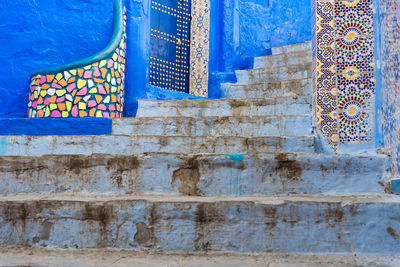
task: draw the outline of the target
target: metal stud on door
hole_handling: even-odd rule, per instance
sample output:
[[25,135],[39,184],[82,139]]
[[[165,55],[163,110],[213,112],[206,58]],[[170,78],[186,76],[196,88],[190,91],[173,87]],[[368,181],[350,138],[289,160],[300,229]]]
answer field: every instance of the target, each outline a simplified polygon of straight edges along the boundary
[[170,90],[189,93],[189,70],[190,48],[191,3],[190,0],[158,0],[151,2],[151,30],[150,34],[151,38],[150,65],[150,84],[154,86]]

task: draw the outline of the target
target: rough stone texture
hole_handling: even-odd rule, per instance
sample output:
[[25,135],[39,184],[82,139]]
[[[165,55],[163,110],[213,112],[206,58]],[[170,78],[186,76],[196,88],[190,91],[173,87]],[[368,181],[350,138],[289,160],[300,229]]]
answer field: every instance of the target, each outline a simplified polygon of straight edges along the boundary
[[212,251],[242,253],[385,253],[396,253],[400,249],[399,236],[400,226],[397,214],[400,212],[400,197],[319,197],[221,198],[171,197],[167,199],[154,197],[132,197],[110,196],[106,197],[68,196],[35,196],[24,195],[20,196],[0,198],[0,245],[64,248],[120,248],[132,250],[145,250],[157,252],[205,252]]
[[137,117],[187,117],[210,116],[226,117],[229,116],[264,116],[267,114],[271,116],[292,115],[301,115],[310,114],[312,110],[312,99],[306,95],[305,97],[297,96],[295,97],[283,97],[275,98],[253,99],[206,100],[202,101],[139,101],[139,107]]
[[254,59],[254,69],[257,69],[269,67],[279,67],[289,65],[298,65],[303,64],[312,63],[312,53],[310,49],[307,50],[288,53],[284,53],[270,56],[258,57]]
[[312,79],[302,79],[304,80],[283,81],[275,82],[271,82],[256,84],[249,85],[243,84],[232,84],[230,83],[222,84],[221,87],[223,98],[237,99],[246,98],[264,98],[286,96],[310,96],[311,100],[312,90]]
[[236,72],[237,82],[240,84],[255,84],[273,81],[281,81],[303,79],[311,78],[312,74],[311,63],[307,63],[309,64],[291,65],[280,67],[271,67],[259,69],[243,70],[237,70]]
[[42,266],[57,267],[80,266],[107,267],[111,266],[128,267],[146,267],[150,266],[159,267],[202,267],[206,266],[221,267],[331,267],[335,266],[350,267],[387,267],[391,266],[396,267],[400,265],[400,260],[398,256],[394,255],[376,256],[378,255],[347,256],[340,254],[308,255],[251,255],[241,256],[229,254],[223,255],[189,255],[142,253],[131,251],[122,251],[98,249],[94,250],[59,250],[32,248],[0,248],[0,261],[3,265],[10,266]]
[[2,181],[0,194],[35,193],[69,193],[76,192],[96,194],[110,193],[115,194],[137,193],[156,194],[176,194],[210,196],[295,194],[375,194],[384,193],[386,182],[382,176],[388,165],[388,159],[384,156],[363,156],[308,154],[275,154],[223,155],[214,154],[206,155],[185,155],[153,153],[140,155],[96,155],[86,156],[72,155],[68,156],[0,157],[0,174]]
[[311,153],[315,151],[314,144],[314,137],[310,136],[284,137],[273,136],[263,137],[232,137],[222,136],[218,137],[204,136],[197,137],[183,136],[140,136],[109,135],[105,136],[53,136],[35,137],[11,136],[0,138],[0,156],[29,156],[52,155],[88,155],[97,154],[120,155],[128,155],[159,152],[164,153],[192,154],[199,153],[235,154],[251,152],[255,153],[278,152],[276,153],[293,152],[306,152]]
[[313,134],[312,123],[312,117],[309,115],[299,115],[297,116],[279,116],[225,117],[180,117],[170,118],[166,117],[152,118],[128,118],[117,120],[113,120],[113,129],[112,133],[115,135],[131,135],[136,136],[140,135],[163,136],[235,136],[250,137],[273,136],[309,136]]

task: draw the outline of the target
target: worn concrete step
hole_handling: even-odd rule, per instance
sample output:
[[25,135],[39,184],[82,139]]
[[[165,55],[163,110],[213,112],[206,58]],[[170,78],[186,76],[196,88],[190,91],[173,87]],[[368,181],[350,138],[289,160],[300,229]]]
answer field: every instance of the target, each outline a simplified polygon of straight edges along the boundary
[[280,54],[297,52],[302,51],[307,51],[312,49],[312,43],[310,42],[304,42],[306,43],[301,43],[292,45],[277,47],[272,48],[272,54],[275,55]]
[[20,267],[27,266],[59,267],[82,266],[111,267],[109,266],[126,267],[202,267],[206,266],[219,267],[326,267],[340,266],[341,267],[396,267],[400,266],[400,258],[398,254],[389,257],[385,254],[377,255],[355,255],[350,253],[344,254],[291,254],[287,255],[275,254],[237,255],[220,253],[199,253],[195,255],[182,254],[154,253],[141,252],[129,250],[107,249],[69,249],[61,250],[36,247],[26,247],[22,248],[12,247],[0,248],[0,261],[3,267],[8,266]]
[[255,99],[230,99],[208,100],[184,100],[162,101],[139,100],[139,106],[136,117],[189,117],[212,116],[222,117],[233,116],[257,116],[274,115],[278,116],[285,115],[311,114],[312,104],[312,97],[306,96],[299,96],[293,97],[288,97],[271,98]]
[[0,246],[41,247],[66,249],[97,248],[108,248],[167,253],[274,253],[364,253],[396,253],[400,250],[399,231],[400,197],[386,195],[349,197],[303,196],[248,197],[236,198],[133,196],[121,196],[47,195],[9,195],[0,197]]
[[379,155],[363,156],[305,153],[268,153],[246,154],[182,154],[147,153],[138,155],[63,155],[0,157],[0,194],[45,193],[134,194],[173,194],[207,196],[299,194],[326,194],[330,195],[341,194],[345,195],[358,194],[378,194],[384,192],[387,182],[384,174],[388,166],[388,157]]
[[257,56],[254,60],[254,69],[257,69],[271,67],[279,67],[293,65],[299,65],[303,64],[312,63],[312,53],[311,49],[309,50],[299,51],[268,56],[258,57]]
[[307,79],[312,77],[312,63],[306,63],[308,64],[295,65],[280,67],[271,67],[260,69],[243,70],[239,70],[235,71],[237,79],[237,83],[242,84],[256,84],[275,81],[282,81],[303,79]]
[[241,117],[177,117],[149,118],[131,118],[117,119],[113,120],[112,133],[115,135],[156,136],[232,136],[253,137],[276,136],[308,136],[313,135],[312,121],[312,116],[308,115],[297,115],[295,116],[263,116]]
[[278,153],[289,152],[314,152],[314,136],[284,137],[277,136],[263,137],[237,137],[223,136],[219,137],[161,136],[125,136],[109,135],[107,136],[43,136],[37,137],[15,136],[2,137],[2,143],[4,147],[2,152],[2,156],[29,156],[52,155],[81,155],[104,154],[129,155],[160,152],[161,153],[180,153],[184,154],[205,153],[225,153],[229,154],[242,153],[257,153],[274,152]]
[[312,100],[312,79],[304,79],[300,80],[293,80],[285,81],[269,82],[257,84],[232,84],[228,83],[224,84],[221,84],[222,98],[234,99],[253,98],[259,98],[288,97],[305,96]]

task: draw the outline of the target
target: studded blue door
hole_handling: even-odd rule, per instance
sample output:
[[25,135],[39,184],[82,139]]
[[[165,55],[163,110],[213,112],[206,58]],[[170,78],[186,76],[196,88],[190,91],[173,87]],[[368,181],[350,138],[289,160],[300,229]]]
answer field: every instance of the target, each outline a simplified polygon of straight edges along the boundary
[[153,0],[151,3],[151,34],[150,69],[150,84],[154,86],[170,90],[189,93],[189,70],[190,50],[191,0]]

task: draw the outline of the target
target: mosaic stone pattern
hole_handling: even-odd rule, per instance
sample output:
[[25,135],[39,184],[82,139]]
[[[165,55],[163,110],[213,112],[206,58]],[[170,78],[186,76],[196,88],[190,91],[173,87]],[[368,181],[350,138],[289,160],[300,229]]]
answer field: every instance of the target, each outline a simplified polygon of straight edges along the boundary
[[202,97],[208,97],[209,56],[209,43],[210,21],[210,4],[209,0],[192,0],[192,11],[191,34],[190,59],[190,77],[189,88],[190,94]]
[[400,177],[400,0],[381,0],[380,5],[381,25],[380,30],[382,45],[381,49],[382,67],[383,106],[382,108],[381,125],[383,132],[385,149],[392,155],[392,175],[395,179]]
[[93,63],[76,69],[72,69],[53,74],[44,74],[36,75],[31,78],[28,111],[28,118],[45,118],[90,117],[121,118],[123,113],[124,96],[126,41],[126,10],[124,7],[124,32],[118,48],[114,52],[111,57]]
[[316,112],[315,110],[316,125],[320,135],[326,138],[328,144],[332,149],[337,150],[341,144],[356,143],[363,143],[371,141],[373,124],[369,122],[373,119],[374,113],[375,88],[374,45],[373,16],[373,0],[317,0],[313,1],[314,36],[313,45],[314,91]]

